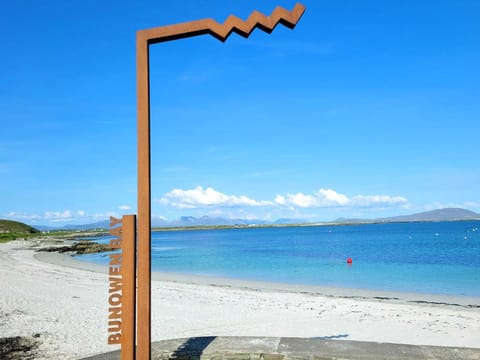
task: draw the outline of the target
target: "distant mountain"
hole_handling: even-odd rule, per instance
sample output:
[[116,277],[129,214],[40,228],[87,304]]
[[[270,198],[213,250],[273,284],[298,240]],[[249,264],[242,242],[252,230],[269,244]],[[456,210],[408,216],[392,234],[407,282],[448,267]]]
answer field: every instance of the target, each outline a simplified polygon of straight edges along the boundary
[[152,218],[151,225],[153,227],[161,227],[168,226],[169,222],[167,220],[160,218]]
[[381,221],[390,222],[398,222],[421,221],[442,221],[465,220],[469,220],[480,219],[480,214],[476,213],[472,211],[460,208],[443,208],[445,209],[440,209],[408,215],[385,218],[381,219],[376,219]]
[[43,232],[55,230],[59,229],[56,227],[54,227],[46,225],[35,225],[35,229],[36,228],[41,231]]
[[476,213],[472,211],[460,208],[444,208],[430,211],[417,213],[409,215],[371,219],[355,219],[339,218],[334,222],[345,223],[359,223],[382,222],[407,222],[430,221],[444,221],[467,220],[480,220],[480,214]]
[[109,220],[104,220],[98,222],[86,224],[82,224],[78,225],[69,224],[59,227],[55,227],[43,225],[36,225],[36,228],[42,231],[51,231],[66,230],[70,231],[81,230],[87,230],[108,229],[109,227]]
[[[229,226],[255,224],[265,224],[268,222],[261,220],[231,219],[230,218],[202,216],[203,217],[183,216],[178,219],[172,221],[156,218],[152,219],[152,227],[176,227],[199,226],[211,226],[222,225]],[[80,230],[109,229],[109,220],[105,220],[93,223],[77,225],[65,225],[60,227],[56,227],[41,225],[35,227],[42,231],[67,230],[73,231]]]
[[66,225],[61,228],[63,230],[88,230],[101,229],[105,229],[109,228],[110,224],[109,220],[104,220],[98,222],[82,225]]
[[[203,217],[184,216],[172,221],[156,218],[152,219],[152,227],[177,227],[200,226],[214,226],[257,225],[272,224],[276,225],[309,223],[309,221],[303,219],[287,218],[282,218],[273,222],[257,219],[242,219],[238,218],[234,219],[219,217],[201,216]],[[372,219],[346,218],[339,218],[333,223],[351,223],[403,222],[426,221],[446,221],[480,219],[480,214],[465,209],[455,208],[445,208],[436,210],[408,215],[392,217]],[[109,220],[105,220],[93,223],[78,225],[65,225],[61,227],[55,227],[38,225],[34,226],[41,231],[62,230],[84,230],[105,229],[109,229]],[[323,222],[318,222],[315,224],[320,224]]]

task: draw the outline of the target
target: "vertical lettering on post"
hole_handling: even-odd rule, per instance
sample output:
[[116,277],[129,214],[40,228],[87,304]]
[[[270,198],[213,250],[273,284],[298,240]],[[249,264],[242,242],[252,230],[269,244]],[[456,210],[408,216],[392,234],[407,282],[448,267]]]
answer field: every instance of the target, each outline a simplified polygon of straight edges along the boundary
[[119,219],[112,217],[110,219],[110,235],[115,236],[110,241],[110,247],[121,251],[110,254],[109,271],[108,314],[108,344],[121,346],[120,360],[133,360],[135,353],[135,281],[136,235],[136,215],[126,215]]

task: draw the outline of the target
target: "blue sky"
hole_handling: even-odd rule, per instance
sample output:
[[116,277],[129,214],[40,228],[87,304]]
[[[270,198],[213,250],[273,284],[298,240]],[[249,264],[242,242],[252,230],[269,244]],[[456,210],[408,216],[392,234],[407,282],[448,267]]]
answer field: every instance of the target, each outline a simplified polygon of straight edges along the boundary
[[[386,1],[304,1],[307,10],[294,31],[280,25],[269,35],[257,29],[248,39],[233,34],[224,44],[209,35],[151,46],[152,146],[152,211],[154,218],[174,219],[182,215],[274,219],[287,217],[314,220],[331,220],[340,217],[378,217],[404,214],[452,206],[480,211],[480,163],[478,145],[480,130],[480,30],[478,1]],[[268,1],[33,1],[19,0],[0,3],[0,217],[38,224],[86,223],[104,219],[111,214],[136,213],[136,127],[135,30],[211,17],[222,23],[231,13],[245,19],[255,9],[269,15],[278,4],[290,10],[296,2],[284,0]]]

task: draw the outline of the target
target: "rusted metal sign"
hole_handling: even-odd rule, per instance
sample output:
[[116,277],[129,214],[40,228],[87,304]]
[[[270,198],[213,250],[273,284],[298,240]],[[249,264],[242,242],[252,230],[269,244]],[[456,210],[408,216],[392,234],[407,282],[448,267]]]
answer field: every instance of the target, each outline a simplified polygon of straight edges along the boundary
[[[122,298],[123,303],[122,313],[129,312],[125,315],[136,330],[137,346],[124,345],[123,341],[126,328],[122,319],[122,359],[136,359],[145,360],[150,359],[151,327],[151,199],[150,140],[150,98],[149,75],[149,45],[153,44],[206,34],[211,35],[223,42],[234,32],[247,38],[256,27],[270,34],[279,23],[293,29],[305,11],[305,7],[301,4],[297,3],[291,11],[278,6],[269,17],[255,10],[245,21],[233,15],[229,16],[223,24],[211,19],[206,19],[137,31],[136,42],[137,79],[137,125],[138,147],[138,224],[137,243],[138,250],[137,261],[137,324],[135,328],[135,310],[130,307],[125,307],[125,298]],[[127,279],[123,277],[123,291],[126,291]],[[135,283],[135,276],[129,283],[129,290]],[[128,358],[123,352],[124,346],[128,347]],[[135,339],[135,330],[132,336],[129,332],[128,339]],[[127,229],[123,228],[124,236]],[[126,223],[121,226],[125,227]]]
[[110,219],[110,235],[115,236],[110,242],[110,246],[115,249],[119,249],[122,251],[110,254],[109,271],[109,289],[108,304],[109,308],[108,325],[108,344],[116,344],[121,345],[121,360],[127,360],[134,359],[135,355],[135,285],[136,281],[135,270],[136,248],[135,244],[136,230],[136,215],[126,215],[119,219],[112,217]]

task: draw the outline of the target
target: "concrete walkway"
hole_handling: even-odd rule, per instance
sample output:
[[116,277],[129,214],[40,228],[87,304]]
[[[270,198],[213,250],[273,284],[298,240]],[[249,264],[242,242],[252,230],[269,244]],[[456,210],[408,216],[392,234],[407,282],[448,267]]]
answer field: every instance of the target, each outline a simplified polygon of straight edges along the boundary
[[[340,340],[336,340],[320,338],[272,338],[250,337],[198,337],[160,341],[152,344],[152,360],[165,360],[169,359],[188,360],[288,360],[292,359],[327,360],[417,360],[432,359],[443,360],[480,360],[480,349],[427,346],[408,345]],[[116,351],[86,358],[82,360],[119,360],[119,351]]]

